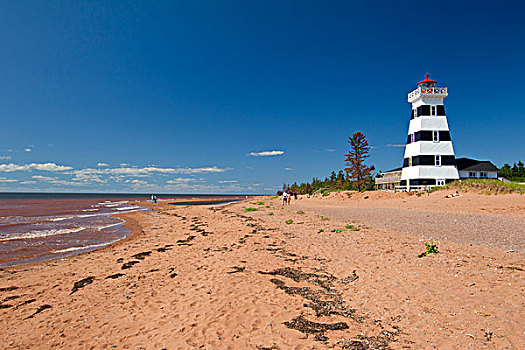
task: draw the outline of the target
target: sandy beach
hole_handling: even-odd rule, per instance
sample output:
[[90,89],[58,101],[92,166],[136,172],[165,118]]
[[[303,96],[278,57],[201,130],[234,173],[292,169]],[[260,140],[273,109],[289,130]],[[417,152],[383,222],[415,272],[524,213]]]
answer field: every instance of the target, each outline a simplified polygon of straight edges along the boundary
[[[48,262],[0,269],[0,347],[4,349],[48,349],[55,348],[88,349],[401,349],[523,349],[525,345],[525,197],[513,194],[490,196],[468,193],[459,198],[444,199],[442,191],[423,196],[369,192],[299,199],[284,207],[279,198],[263,197],[229,204],[198,206],[174,206],[167,203],[137,203],[155,210],[122,215],[134,232],[125,239],[102,250]],[[437,242],[439,254],[422,255],[429,240]]]

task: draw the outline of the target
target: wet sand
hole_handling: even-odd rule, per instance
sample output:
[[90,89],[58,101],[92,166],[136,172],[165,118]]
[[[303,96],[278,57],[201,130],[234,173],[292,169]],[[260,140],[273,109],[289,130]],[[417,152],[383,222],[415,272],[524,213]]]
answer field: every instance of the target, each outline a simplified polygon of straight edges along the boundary
[[[1,269],[0,274],[0,342],[5,349],[36,348],[239,349],[469,349],[524,348],[525,332],[522,321],[525,317],[525,256],[488,245],[471,245],[456,241],[440,241],[438,254],[417,257],[425,250],[424,240],[420,237],[362,222],[340,211],[340,205],[367,208],[394,208],[407,203],[406,213],[422,208],[431,213],[441,213],[483,215],[471,203],[480,203],[499,218],[523,220],[523,196],[471,196],[471,201],[452,205],[435,197],[436,204],[424,198],[374,198],[375,192],[368,197],[303,198],[284,208],[278,199],[261,199],[266,204],[257,205],[246,202],[209,206],[174,206],[164,203],[155,204],[156,211],[125,214],[134,232],[127,239],[104,249],[55,261]],[[259,211],[245,212],[246,207],[257,207]],[[504,220],[493,224],[504,225]]]

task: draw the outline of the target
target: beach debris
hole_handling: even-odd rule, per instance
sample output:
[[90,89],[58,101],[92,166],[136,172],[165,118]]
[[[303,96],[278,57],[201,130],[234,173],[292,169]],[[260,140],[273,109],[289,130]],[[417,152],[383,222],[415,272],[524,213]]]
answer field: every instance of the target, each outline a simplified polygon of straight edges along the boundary
[[341,279],[341,283],[348,283],[356,281],[359,277],[356,273],[356,269],[355,271],[354,269],[352,275],[345,277],[342,281]]
[[16,306],[15,309],[17,309],[25,305],[32,303],[36,301],[36,299],[30,299],[28,300],[27,300]]
[[260,274],[266,274],[274,276],[278,276],[277,275],[292,279],[296,282],[306,281],[307,282],[321,287],[329,291],[332,287],[332,282],[336,280],[335,276],[328,274],[324,274],[306,273],[294,268],[288,267],[284,268],[278,268],[271,272],[259,271]]
[[477,315],[487,317],[489,317],[493,315],[489,313],[484,313],[477,310],[474,310],[474,313]]
[[244,267],[232,266],[233,271],[226,272],[229,274],[237,273],[241,272],[245,272],[243,271],[247,268]]
[[357,350],[364,350],[373,349],[382,350],[386,350],[390,349],[388,343],[395,341],[395,336],[400,332],[397,330],[393,332],[383,330],[376,336],[369,337],[364,335],[358,335],[355,340],[352,340],[340,343],[341,342],[336,342],[342,349]]
[[121,269],[128,269],[132,267],[134,265],[139,263],[139,261],[134,260],[132,261],[127,262],[122,265]]
[[115,279],[125,275],[126,274],[120,273],[115,273],[117,274],[110,275],[105,278],[106,279]]
[[182,240],[178,240],[176,243],[180,246],[186,245],[187,246],[191,246],[192,244],[188,243],[197,237],[191,235],[186,238],[187,239]]
[[324,336],[324,332],[329,331],[349,329],[348,324],[344,322],[328,323],[320,323],[307,320],[303,315],[300,315],[290,321],[284,322],[284,325],[291,329],[297,330],[305,334],[313,334],[320,335],[320,337],[316,337],[316,340],[322,341],[326,341],[328,339]]
[[13,286],[9,286],[11,287],[6,287],[0,288],[0,292],[11,291],[18,289],[20,287]]
[[35,312],[26,318],[27,319],[33,318],[36,315],[47,309],[53,308],[50,306],[52,305],[45,304],[41,306],[35,311]]
[[92,283],[95,278],[94,276],[90,276],[88,277],[87,277],[74,283],[74,285],[70,294],[70,295],[74,293],[85,286]]
[[124,260],[124,258],[118,258],[116,262],[118,263],[122,263]]
[[280,348],[276,345],[275,344],[270,347],[266,347],[262,346],[259,345],[255,347],[259,350],[280,350]]
[[8,304],[6,304],[0,303],[0,309],[4,309],[12,307],[14,305]]
[[140,260],[144,260],[147,256],[151,255],[152,252],[150,251],[147,251],[139,253],[131,256],[134,258]]

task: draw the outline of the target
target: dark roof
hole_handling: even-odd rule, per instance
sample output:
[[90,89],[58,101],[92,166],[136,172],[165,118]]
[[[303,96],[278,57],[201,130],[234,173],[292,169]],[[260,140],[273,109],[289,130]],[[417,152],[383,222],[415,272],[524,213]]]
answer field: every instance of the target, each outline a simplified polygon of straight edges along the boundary
[[381,173],[383,174],[392,172],[401,171],[402,169],[402,167],[400,167],[398,168],[393,169],[383,172]]
[[456,158],[456,164],[459,171],[498,171],[497,167],[489,161],[481,161],[473,159],[467,158]]

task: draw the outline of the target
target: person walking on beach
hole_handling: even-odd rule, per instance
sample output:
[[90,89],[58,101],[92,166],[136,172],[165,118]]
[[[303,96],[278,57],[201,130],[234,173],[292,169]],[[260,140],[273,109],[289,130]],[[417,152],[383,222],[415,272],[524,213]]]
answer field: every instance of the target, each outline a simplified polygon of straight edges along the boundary
[[287,204],[287,200],[288,194],[285,190],[285,192],[283,192],[283,205]]

